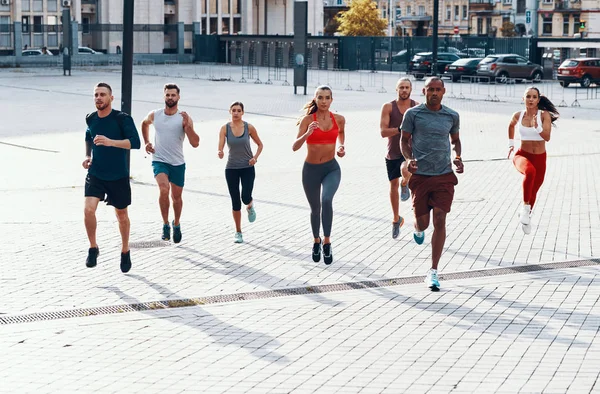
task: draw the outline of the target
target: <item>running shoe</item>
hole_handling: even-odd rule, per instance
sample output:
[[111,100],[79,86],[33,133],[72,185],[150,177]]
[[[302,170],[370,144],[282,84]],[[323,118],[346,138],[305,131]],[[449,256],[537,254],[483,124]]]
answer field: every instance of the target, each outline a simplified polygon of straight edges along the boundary
[[522,229],[524,233],[524,234],[529,235],[531,232],[532,228],[531,223],[526,225],[524,224],[522,224]]
[[440,283],[439,283],[437,270],[431,269],[430,269],[427,274],[424,281],[431,290],[432,291],[439,291],[440,287]]
[[97,247],[93,248],[89,248],[87,260],[86,258],[86,267],[91,268],[95,267],[97,264],[97,258],[99,254],[99,249],[100,248]]
[[410,191],[408,187],[408,185],[401,185],[401,201],[407,201],[410,197]]
[[312,253],[312,257],[314,262],[319,262],[321,257],[321,240],[319,237],[319,242],[313,244]]
[[524,204],[520,215],[520,221],[523,225],[527,225],[530,224],[530,220],[531,210],[530,205],[526,204]]
[[414,239],[416,243],[420,245],[423,244],[423,243],[425,239],[425,232],[423,231],[414,231],[413,236]]
[[242,234],[241,232],[236,232],[234,238],[234,243],[243,243],[243,239]]
[[332,263],[333,259],[332,252],[331,243],[329,243],[323,245],[323,254],[324,262],[326,265],[330,265]]
[[392,237],[394,239],[395,239],[399,236],[400,232],[400,227],[403,226],[404,222],[404,218],[401,217],[401,215],[399,219],[397,222],[393,222]]
[[169,225],[168,223],[163,225],[162,235],[161,239],[165,241],[169,241],[170,239],[170,230],[171,230]]
[[256,214],[254,206],[254,204],[253,202],[251,207],[247,209],[248,214],[248,218],[249,222],[254,222],[256,219]]
[[125,252],[127,253],[121,253],[121,259],[120,268],[123,273],[127,273],[131,269],[132,265],[130,257],[130,251]]
[[181,242],[182,236],[181,229],[180,225],[175,225],[173,220],[173,237],[174,243],[178,243]]

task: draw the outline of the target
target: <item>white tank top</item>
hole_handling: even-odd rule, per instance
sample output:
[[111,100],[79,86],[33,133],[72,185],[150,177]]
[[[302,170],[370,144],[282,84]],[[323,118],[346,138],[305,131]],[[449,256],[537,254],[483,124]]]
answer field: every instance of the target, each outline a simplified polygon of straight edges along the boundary
[[185,137],[185,133],[183,127],[183,118],[179,110],[175,115],[166,115],[163,108],[154,112],[155,139],[153,161],[157,161],[169,164],[174,166],[178,166],[185,163],[183,151],[183,144]]
[[526,110],[522,110],[520,115],[518,123],[518,129],[520,136],[521,141],[542,141],[544,140],[540,135],[543,129],[542,127],[541,112],[542,111],[538,111],[536,115],[537,121],[537,127],[529,127],[523,126],[522,121]]

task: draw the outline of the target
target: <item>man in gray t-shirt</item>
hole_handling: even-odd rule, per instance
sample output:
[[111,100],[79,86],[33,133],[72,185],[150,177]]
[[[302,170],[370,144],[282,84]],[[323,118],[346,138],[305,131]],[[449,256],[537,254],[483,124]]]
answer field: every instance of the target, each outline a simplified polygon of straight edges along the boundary
[[446,238],[446,216],[450,211],[454,193],[454,187],[458,181],[452,169],[451,148],[450,144],[454,145],[456,173],[462,173],[464,168],[461,158],[461,145],[459,137],[459,114],[441,103],[445,90],[443,81],[437,77],[430,77],[426,81],[423,91],[426,97],[426,103],[410,108],[405,114],[400,128],[402,132],[401,143],[402,153],[408,163],[408,170],[413,174],[408,184],[412,193],[415,218],[415,231],[413,235],[417,244],[422,244],[425,237],[424,230],[428,228],[431,218],[431,212],[433,208],[433,219],[434,231],[432,237],[432,267],[429,271],[425,280],[432,291],[438,291],[440,286],[437,273],[437,269]]

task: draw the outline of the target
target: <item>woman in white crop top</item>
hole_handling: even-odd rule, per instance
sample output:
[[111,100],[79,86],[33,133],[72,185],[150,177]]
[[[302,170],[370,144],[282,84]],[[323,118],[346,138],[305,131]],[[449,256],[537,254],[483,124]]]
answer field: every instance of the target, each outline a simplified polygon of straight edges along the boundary
[[524,175],[523,186],[523,206],[520,216],[523,232],[528,235],[531,231],[531,211],[536,200],[537,194],[544,180],[546,169],[546,142],[550,140],[552,124],[558,119],[559,114],[556,108],[548,98],[541,95],[538,89],[534,87],[528,87],[523,98],[526,109],[514,113],[508,128],[509,147],[508,158],[513,154],[514,146],[515,126],[519,133],[521,145],[514,156],[513,162],[518,171]]

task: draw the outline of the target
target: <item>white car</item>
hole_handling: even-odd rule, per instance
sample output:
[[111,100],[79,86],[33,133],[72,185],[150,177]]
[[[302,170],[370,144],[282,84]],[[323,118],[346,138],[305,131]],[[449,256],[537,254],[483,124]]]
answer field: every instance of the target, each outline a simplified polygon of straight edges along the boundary
[[81,55],[89,54],[90,55],[102,55],[103,53],[95,51],[92,49],[88,47],[78,47],[78,54]]
[[49,55],[53,55],[51,51],[49,49],[45,55],[41,49],[27,49],[22,52],[22,56],[30,56]]

